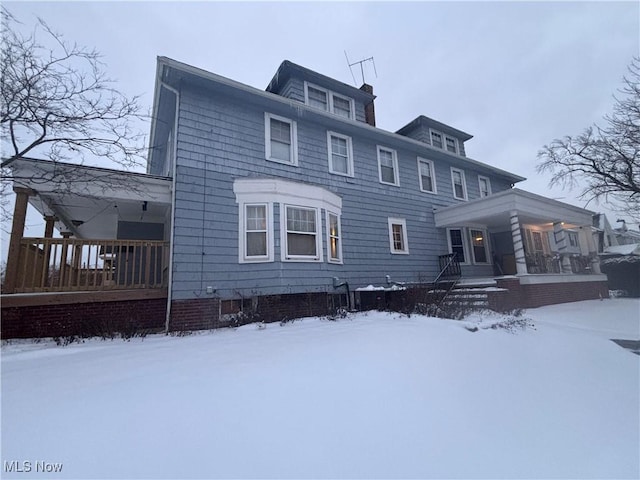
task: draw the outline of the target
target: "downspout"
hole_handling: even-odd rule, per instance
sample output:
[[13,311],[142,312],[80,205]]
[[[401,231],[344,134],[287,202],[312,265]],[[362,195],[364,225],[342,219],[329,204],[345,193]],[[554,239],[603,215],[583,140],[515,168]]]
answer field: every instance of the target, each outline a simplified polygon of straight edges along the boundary
[[166,317],[165,322],[165,333],[169,332],[172,296],[172,280],[174,248],[175,218],[176,189],[177,163],[178,122],[179,112],[179,91],[161,81],[159,85],[174,93],[176,99],[173,140],[172,151],[172,177],[171,226],[171,230],[169,250],[169,267],[168,278],[167,301]]

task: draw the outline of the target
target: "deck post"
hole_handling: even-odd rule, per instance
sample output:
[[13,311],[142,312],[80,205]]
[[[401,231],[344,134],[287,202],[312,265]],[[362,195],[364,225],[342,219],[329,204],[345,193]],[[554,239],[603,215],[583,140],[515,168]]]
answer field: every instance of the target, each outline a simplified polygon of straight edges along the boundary
[[553,229],[554,239],[558,249],[560,255],[561,267],[561,273],[572,273],[571,262],[567,253],[567,236],[563,226],[562,222],[553,222]]
[[34,194],[33,190],[26,188],[18,187],[14,187],[14,191],[16,195],[12,225],[8,253],[5,275],[4,290],[7,293],[15,293],[19,265],[20,263],[21,241],[23,237],[29,196]]
[[[51,256],[51,244],[47,242],[44,246],[44,255],[43,268],[42,287],[49,286],[49,271]],[[54,227],[55,223],[59,219],[55,216],[51,216],[48,215],[44,216],[45,224],[44,238],[52,238],[53,236]]]
[[514,249],[514,253],[516,264],[516,270],[517,274],[526,274],[528,273],[526,261],[518,216],[518,212],[514,210],[510,212],[510,217],[511,231]]

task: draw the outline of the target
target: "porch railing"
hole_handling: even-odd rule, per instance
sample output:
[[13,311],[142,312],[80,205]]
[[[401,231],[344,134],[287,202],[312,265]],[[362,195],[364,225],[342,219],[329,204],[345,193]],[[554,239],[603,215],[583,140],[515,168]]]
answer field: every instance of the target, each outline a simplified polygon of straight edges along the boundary
[[101,290],[147,288],[162,288],[167,286],[167,278],[169,243],[162,241],[132,240],[113,240],[42,238],[23,238],[21,242],[20,257],[15,292],[20,293],[28,292]]
[[[531,274],[538,274],[563,273],[562,264],[562,257],[559,255],[552,255],[540,253],[526,254],[527,271]],[[592,273],[591,262],[590,257],[576,254],[567,254],[572,274],[588,274]]]

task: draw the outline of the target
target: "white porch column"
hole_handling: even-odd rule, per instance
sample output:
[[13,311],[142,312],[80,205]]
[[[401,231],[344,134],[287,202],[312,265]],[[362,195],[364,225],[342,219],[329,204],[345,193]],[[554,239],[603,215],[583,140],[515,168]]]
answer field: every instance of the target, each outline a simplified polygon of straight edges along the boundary
[[580,228],[580,232],[586,239],[588,249],[588,253],[590,260],[590,265],[592,273],[597,274],[601,274],[600,263],[596,245],[594,241],[593,234],[591,226],[584,226]]
[[571,264],[568,256],[566,252],[567,248],[567,236],[565,230],[563,229],[562,222],[554,222],[553,225],[554,236],[554,240],[558,248],[558,251],[560,255],[561,265],[561,273],[571,273]]
[[517,210],[516,212],[515,210],[510,212],[510,217],[511,231],[516,263],[516,270],[517,274],[528,274],[523,244]]

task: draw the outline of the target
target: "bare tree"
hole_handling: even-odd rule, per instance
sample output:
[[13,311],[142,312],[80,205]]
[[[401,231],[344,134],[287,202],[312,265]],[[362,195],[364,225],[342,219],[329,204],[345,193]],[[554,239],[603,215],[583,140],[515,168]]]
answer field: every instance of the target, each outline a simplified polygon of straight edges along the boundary
[[579,186],[582,190],[579,196],[585,200],[604,200],[621,212],[640,219],[640,58],[634,58],[628,68],[628,75],[624,77],[624,85],[619,91],[620,95],[614,97],[613,113],[604,117],[604,126],[595,125],[586,129],[582,134],[574,137],[568,136],[553,141],[538,153],[539,164],[537,168],[538,172],[549,172],[553,174],[550,184],[571,188]]
[[[29,36],[18,32],[19,21],[3,6],[1,12],[2,31],[0,96],[0,131],[2,135],[1,152],[4,166],[16,159],[37,155],[53,162],[69,161],[82,164],[89,159],[99,162],[100,166],[130,168],[143,162],[144,138],[136,124],[143,118],[138,96],[128,97],[114,88],[114,81],[107,76],[101,55],[95,50],[69,43],[40,18]],[[60,188],[68,188],[73,181],[67,172],[64,177],[58,178],[50,173],[48,178],[29,179],[60,183]],[[9,182],[17,179],[9,168],[2,168],[2,193],[6,192]],[[37,40],[42,35],[50,46],[46,47]]]

